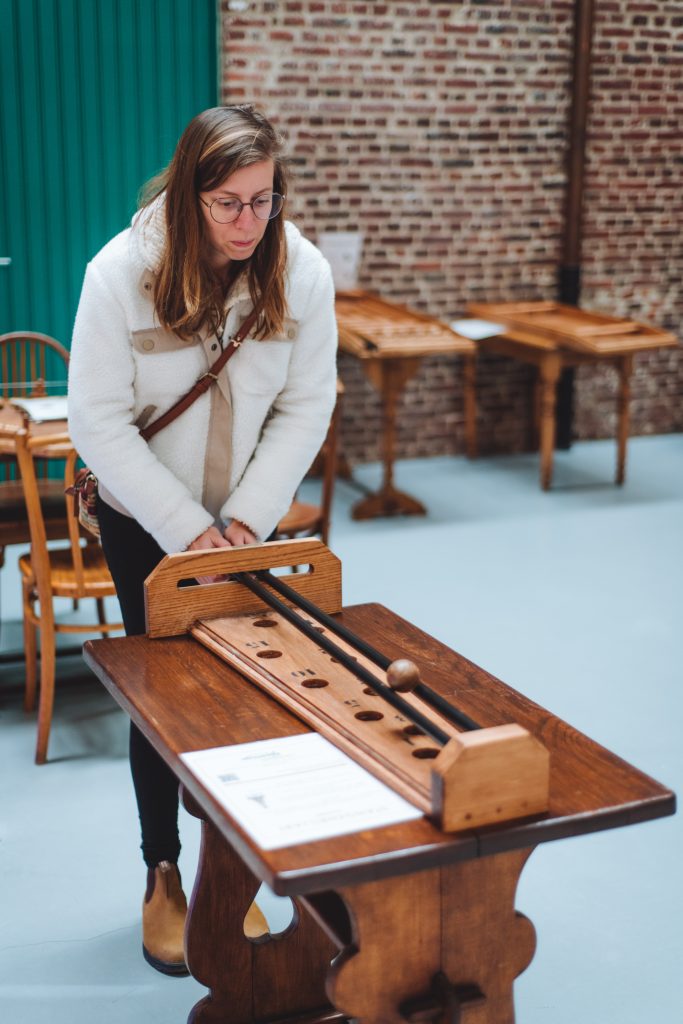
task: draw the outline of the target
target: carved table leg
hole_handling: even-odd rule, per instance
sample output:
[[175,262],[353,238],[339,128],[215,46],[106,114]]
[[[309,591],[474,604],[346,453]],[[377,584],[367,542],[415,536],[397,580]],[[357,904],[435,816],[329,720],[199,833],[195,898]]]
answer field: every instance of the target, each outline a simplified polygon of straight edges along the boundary
[[247,1024],[252,1021],[306,1019],[308,1024],[341,1019],[331,1009],[325,991],[325,977],[336,949],[304,910],[295,904],[295,919],[285,932],[277,936],[265,935],[254,942],[244,935],[244,919],[259,887],[259,882],[215,827],[204,819],[201,811],[190,797],[183,793],[184,802],[189,812],[202,819],[202,842],[198,872],[190,903],[185,938],[187,964],[192,975],[209,989],[209,994],[193,1007],[187,1024]]
[[630,383],[633,365],[633,355],[626,355],[618,360],[619,384],[618,407],[617,456],[617,464],[615,482],[619,485],[623,484],[625,479],[626,453],[629,430]]
[[476,413],[476,356],[463,356],[463,386],[464,408],[465,441],[467,458],[473,459],[477,457],[478,449]]
[[380,392],[382,399],[382,445],[383,481],[380,490],[357,503],[352,510],[352,517],[357,520],[401,514],[408,515],[425,514],[426,510],[422,503],[394,487],[393,474],[395,451],[396,423],[397,406],[400,393],[419,368],[420,357],[392,358],[363,361],[363,369],[374,387]]
[[534,371],[531,384],[531,413],[528,436],[528,451],[538,451],[540,447],[541,400],[541,389],[540,368],[537,367]]
[[338,890],[350,913],[352,941],[333,964],[328,983],[328,993],[337,1010],[366,1024],[399,1024],[423,1021],[460,1021],[464,1024],[514,1024],[513,981],[531,962],[536,944],[533,925],[513,908],[518,879],[530,849],[461,863],[403,878],[391,879]]
[[527,849],[466,862],[459,866],[445,887],[442,918],[443,938],[443,972],[451,981],[474,982],[485,996],[485,1002],[472,1008],[463,1018],[464,1024],[514,1024],[513,982],[530,964],[536,948],[535,930],[531,921],[514,909],[515,894],[521,872],[531,852]]
[[548,490],[552,481],[553,463],[553,452],[555,441],[555,417],[557,384],[561,369],[561,361],[558,353],[547,353],[540,365],[540,445],[541,467],[541,486],[543,490]]

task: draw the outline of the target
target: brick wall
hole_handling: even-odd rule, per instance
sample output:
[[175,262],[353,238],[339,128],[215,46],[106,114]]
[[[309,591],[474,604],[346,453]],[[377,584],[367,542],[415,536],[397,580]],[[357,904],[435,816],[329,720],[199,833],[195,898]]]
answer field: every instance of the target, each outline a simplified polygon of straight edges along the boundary
[[[467,301],[555,297],[565,191],[565,155],[572,44],[573,0],[463,0],[459,2],[375,3],[346,0],[222,0],[223,101],[259,103],[287,136],[295,173],[291,215],[312,240],[321,231],[360,230],[365,237],[359,284],[446,319],[463,314]],[[683,3],[596,0],[595,65],[588,145],[584,304],[635,316],[678,330],[683,310],[681,228],[683,45]],[[457,360],[429,358],[406,390],[400,417],[399,454],[406,457],[464,451],[461,380]],[[478,367],[480,449],[484,451],[519,451],[529,442],[531,370],[507,360],[484,356]],[[638,358],[633,385],[634,433],[683,430],[683,360],[678,352]],[[344,449],[353,461],[378,458],[379,401],[353,359],[342,355],[339,368],[347,386],[343,431]],[[579,437],[608,437],[614,429],[614,386],[608,370],[579,372],[575,431]]]

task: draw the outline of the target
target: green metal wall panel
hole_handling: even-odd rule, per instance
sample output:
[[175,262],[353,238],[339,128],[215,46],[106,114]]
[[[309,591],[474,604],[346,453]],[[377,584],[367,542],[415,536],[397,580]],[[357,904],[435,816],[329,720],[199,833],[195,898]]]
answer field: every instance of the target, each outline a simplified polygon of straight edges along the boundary
[[0,333],[21,329],[45,332],[68,346],[85,264],[106,241],[130,222],[141,185],[168,162],[180,132],[194,114],[217,103],[217,0],[0,0],[0,257],[11,257],[11,265],[0,265]]

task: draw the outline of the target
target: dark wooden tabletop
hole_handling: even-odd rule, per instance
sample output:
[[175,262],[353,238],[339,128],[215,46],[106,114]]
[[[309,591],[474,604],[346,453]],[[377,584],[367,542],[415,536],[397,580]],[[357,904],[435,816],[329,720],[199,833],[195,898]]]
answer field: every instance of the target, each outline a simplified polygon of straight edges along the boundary
[[89,641],[85,646],[85,659],[118,702],[162,754],[185,787],[238,852],[250,869],[277,893],[292,896],[435,867],[442,864],[527,847],[547,841],[658,818],[675,812],[674,793],[381,605],[367,604],[346,608],[340,617],[344,624],[392,658],[407,657],[419,664],[423,681],[440,692],[484,727],[516,722],[538,736],[551,753],[550,811],[542,817],[447,836],[425,819],[278,850],[261,851],[202,786],[178,757],[183,752],[307,732],[309,728],[193,639],[187,637],[150,640],[143,636]]

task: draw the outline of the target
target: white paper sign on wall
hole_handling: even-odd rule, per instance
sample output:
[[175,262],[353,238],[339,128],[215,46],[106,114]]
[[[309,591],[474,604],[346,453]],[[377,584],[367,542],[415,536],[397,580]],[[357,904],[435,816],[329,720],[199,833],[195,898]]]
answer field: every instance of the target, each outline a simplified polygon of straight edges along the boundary
[[337,291],[351,290],[357,288],[363,241],[363,234],[359,232],[321,232],[318,237],[318,247],[329,262],[332,270],[334,284]]

